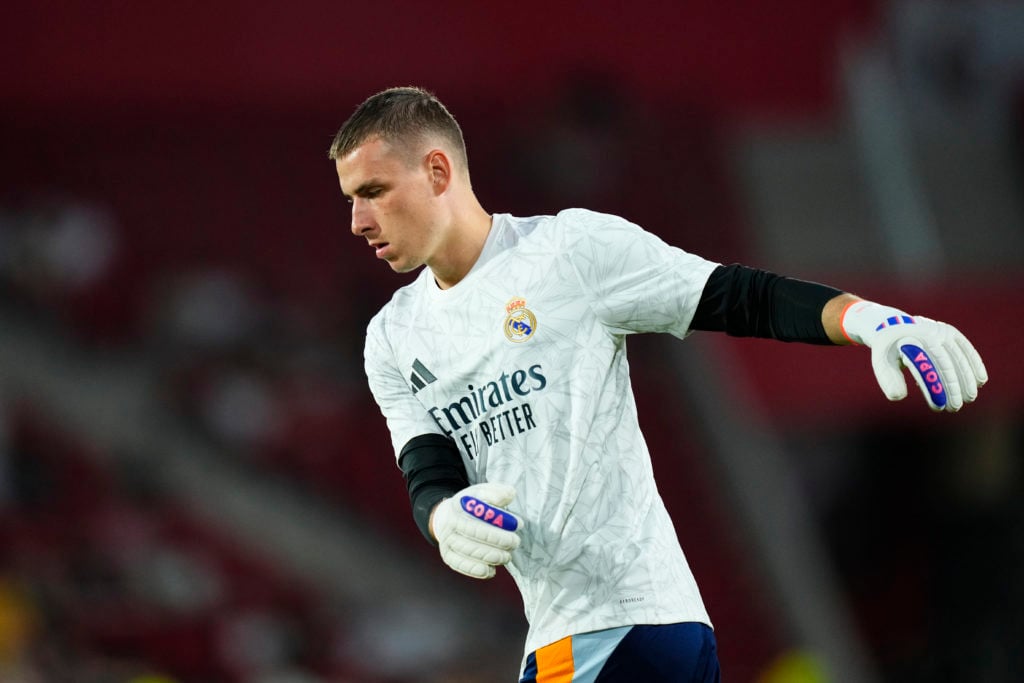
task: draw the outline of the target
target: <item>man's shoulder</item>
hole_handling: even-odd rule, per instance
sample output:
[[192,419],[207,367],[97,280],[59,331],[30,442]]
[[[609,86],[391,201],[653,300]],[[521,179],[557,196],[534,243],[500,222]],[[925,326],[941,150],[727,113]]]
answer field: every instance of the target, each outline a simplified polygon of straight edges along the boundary
[[625,219],[616,215],[584,208],[567,208],[558,212],[555,217],[558,221],[567,225],[599,225],[609,223],[620,223],[625,222]]
[[610,224],[618,224],[629,223],[623,218],[616,215],[584,208],[567,208],[559,211],[552,216],[542,216],[524,220],[546,219],[550,224],[564,229],[581,228],[592,228]]
[[567,255],[584,255],[589,259],[604,257],[614,259],[618,250],[624,245],[634,242],[644,231],[639,226],[620,216],[581,208],[573,208],[561,211],[555,217],[555,222],[559,227],[553,230],[558,236],[560,250]]
[[527,217],[519,217],[504,215],[515,237],[514,241],[546,241],[555,245],[566,238],[572,241],[582,234],[592,234],[606,228],[629,225],[628,221],[618,216],[582,208],[566,208],[552,215],[539,215]]

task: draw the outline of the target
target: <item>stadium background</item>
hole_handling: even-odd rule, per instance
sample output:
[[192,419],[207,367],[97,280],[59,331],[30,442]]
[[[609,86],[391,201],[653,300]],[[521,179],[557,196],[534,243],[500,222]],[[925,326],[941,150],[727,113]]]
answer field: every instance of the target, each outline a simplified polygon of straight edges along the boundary
[[240,683],[416,683],[513,681],[523,629],[518,599],[506,576],[483,585],[447,573],[415,531],[381,421],[362,380],[361,341],[364,323],[405,278],[392,275],[354,240],[326,151],[332,133],[365,95],[393,84],[423,84],[447,102],[465,128],[476,190],[488,209],[531,215],[574,205],[620,213],[692,252],[818,280],[954,322],[976,342],[993,376],[980,401],[955,417],[931,415],[916,398],[890,406],[875,387],[866,353],[722,339],[631,340],[637,398],[662,490],[717,627],[728,681],[1016,681],[1024,674],[1024,519],[1021,464],[1022,368],[1018,337],[1024,261],[1024,20],[1020,3],[833,2],[429,3],[227,2],[210,3],[36,2],[7,7],[0,31],[0,669],[0,681]]

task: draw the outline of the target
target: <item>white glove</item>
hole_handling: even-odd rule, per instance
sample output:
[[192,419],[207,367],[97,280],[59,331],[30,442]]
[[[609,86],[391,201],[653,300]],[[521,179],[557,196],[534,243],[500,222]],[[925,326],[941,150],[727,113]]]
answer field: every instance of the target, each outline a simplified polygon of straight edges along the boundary
[[858,301],[847,308],[841,320],[843,331],[851,341],[871,347],[873,371],[883,392],[891,401],[901,400],[907,396],[907,385],[900,366],[909,367],[931,410],[956,412],[966,403],[977,399],[979,389],[988,379],[987,371],[979,354],[963,334],[951,325],[920,316],[911,316],[897,309],[866,301]]
[[438,504],[432,515],[431,528],[444,562],[457,572],[479,579],[489,579],[495,575],[495,566],[507,564],[511,559],[511,552],[519,546],[520,538],[515,532],[519,525],[518,519],[502,507],[508,505],[515,496],[514,488],[505,484],[487,482],[470,486]]

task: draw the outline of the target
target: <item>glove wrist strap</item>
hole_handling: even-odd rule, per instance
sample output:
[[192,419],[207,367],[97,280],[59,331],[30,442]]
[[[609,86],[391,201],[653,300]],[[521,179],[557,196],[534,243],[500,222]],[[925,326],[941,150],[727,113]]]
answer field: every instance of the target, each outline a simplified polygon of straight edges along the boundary
[[898,322],[912,322],[909,316],[901,310],[891,307],[864,300],[850,302],[841,314],[840,325],[844,335],[851,343],[870,346],[869,339],[876,333],[894,323],[894,319]]

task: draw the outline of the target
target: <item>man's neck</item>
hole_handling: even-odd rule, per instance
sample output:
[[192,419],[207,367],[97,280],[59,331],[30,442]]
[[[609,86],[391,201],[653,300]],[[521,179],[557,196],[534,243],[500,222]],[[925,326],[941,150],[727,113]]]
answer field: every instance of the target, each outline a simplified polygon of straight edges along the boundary
[[478,203],[474,203],[473,208],[455,224],[451,232],[444,258],[428,264],[440,289],[448,289],[456,285],[469,273],[481,255],[492,225],[492,218]]

